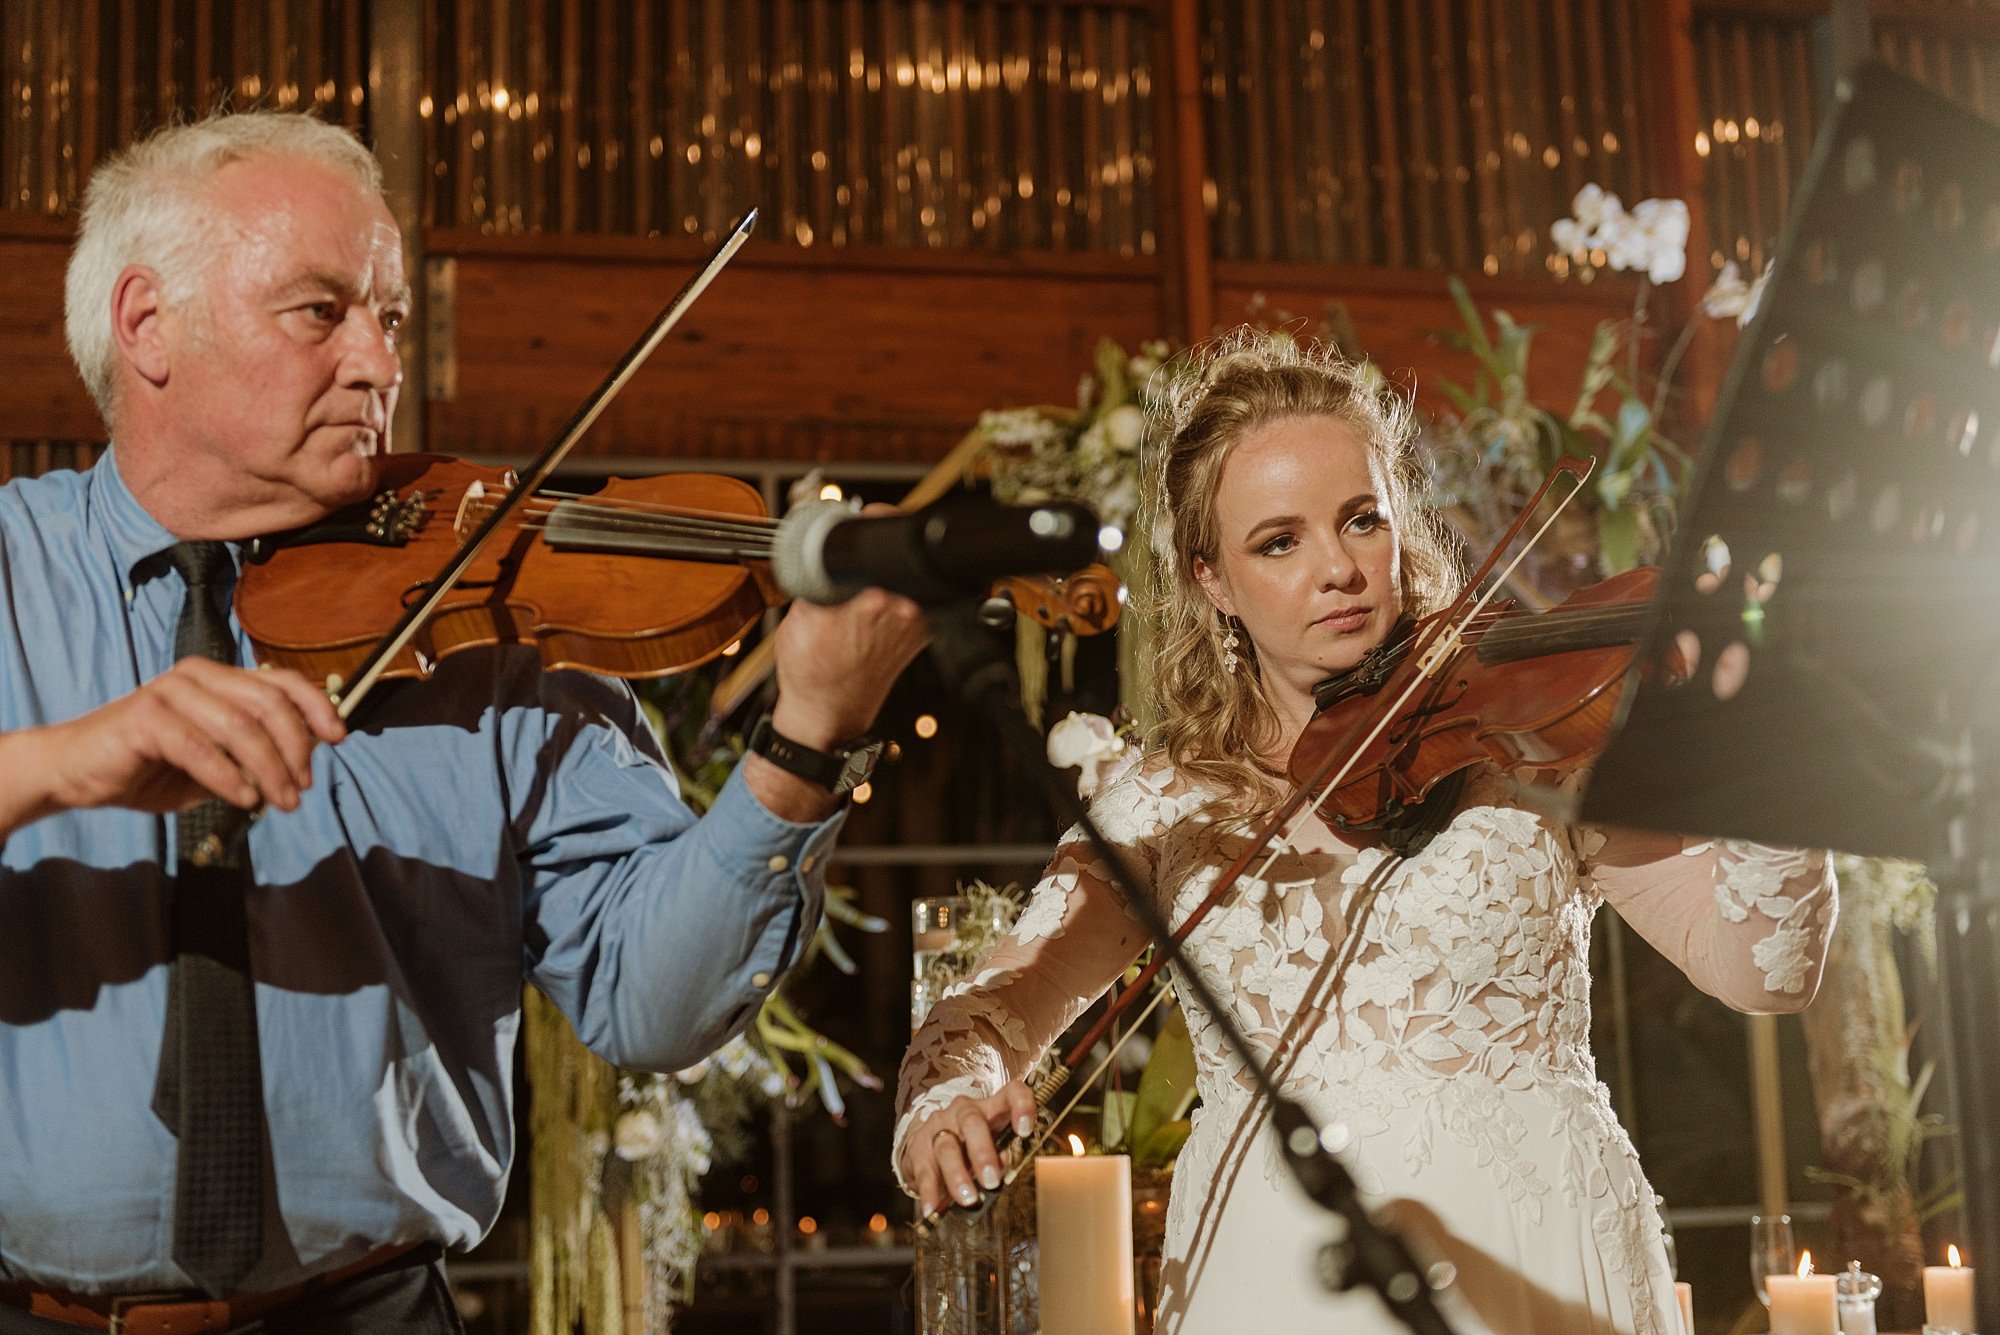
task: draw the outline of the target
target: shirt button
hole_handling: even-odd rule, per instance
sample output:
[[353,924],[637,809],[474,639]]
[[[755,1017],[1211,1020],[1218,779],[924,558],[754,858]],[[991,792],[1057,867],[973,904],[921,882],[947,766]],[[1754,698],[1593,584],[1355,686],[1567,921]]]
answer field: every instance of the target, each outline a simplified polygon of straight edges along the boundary
[[772,856],[767,863],[768,869],[775,874],[785,871],[790,865],[789,859],[781,854]]
[[752,976],[752,981],[754,987],[761,988],[767,986],[770,982],[770,975],[766,972],[759,971]]

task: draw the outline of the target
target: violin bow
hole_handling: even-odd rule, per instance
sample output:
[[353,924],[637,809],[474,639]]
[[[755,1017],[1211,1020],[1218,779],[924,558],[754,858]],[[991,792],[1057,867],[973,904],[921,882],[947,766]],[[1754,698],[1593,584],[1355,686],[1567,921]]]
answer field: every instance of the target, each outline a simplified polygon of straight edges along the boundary
[[[356,711],[397,655],[404,650],[504,523],[549,479],[580,440],[747,240],[759,214],[753,207],[734,226],[622,357],[556,436],[452,556],[441,571],[423,586],[423,596],[414,600],[348,679],[329,677],[326,690],[343,722]],[[255,815],[232,807],[189,857],[196,866],[214,865],[245,830]]]

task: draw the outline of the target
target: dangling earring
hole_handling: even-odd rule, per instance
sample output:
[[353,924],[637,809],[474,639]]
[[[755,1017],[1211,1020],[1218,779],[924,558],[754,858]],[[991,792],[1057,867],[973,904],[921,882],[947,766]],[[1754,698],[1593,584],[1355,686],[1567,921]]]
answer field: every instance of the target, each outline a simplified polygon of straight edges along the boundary
[[1238,671],[1239,657],[1237,652],[1239,641],[1233,622],[1229,624],[1223,643],[1223,665],[1226,672],[1233,675]]

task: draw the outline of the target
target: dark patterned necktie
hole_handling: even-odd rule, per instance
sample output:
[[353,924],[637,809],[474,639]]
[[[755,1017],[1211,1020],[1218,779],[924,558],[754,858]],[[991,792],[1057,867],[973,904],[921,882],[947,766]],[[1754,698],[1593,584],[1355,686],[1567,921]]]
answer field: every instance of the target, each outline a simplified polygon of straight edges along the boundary
[[[177,867],[172,914],[174,944],[154,1110],[178,1139],[172,1259],[189,1278],[213,1297],[235,1292],[262,1252],[264,1119],[253,982],[250,974],[245,896],[252,883],[244,837],[217,845],[216,822],[233,808],[213,797],[176,817]],[[237,655],[222,600],[233,568],[228,548],[221,542],[182,542],[166,554],[187,583],[187,596],[176,631],[176,658],[197,654],[234,665]]]

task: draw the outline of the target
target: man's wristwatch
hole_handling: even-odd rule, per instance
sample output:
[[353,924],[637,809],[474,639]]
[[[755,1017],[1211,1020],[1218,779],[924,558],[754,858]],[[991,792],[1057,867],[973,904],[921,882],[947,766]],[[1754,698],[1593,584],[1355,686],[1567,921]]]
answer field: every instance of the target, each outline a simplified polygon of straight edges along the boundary
[[809,747],[785,737],[774,729],[767,713],[757,723],[749,738],[748,749],[788,772],[826,789],[836,796],[844,795],[863,783],[872,773],[885,747],[883,739],[863,738],[828,752]]

